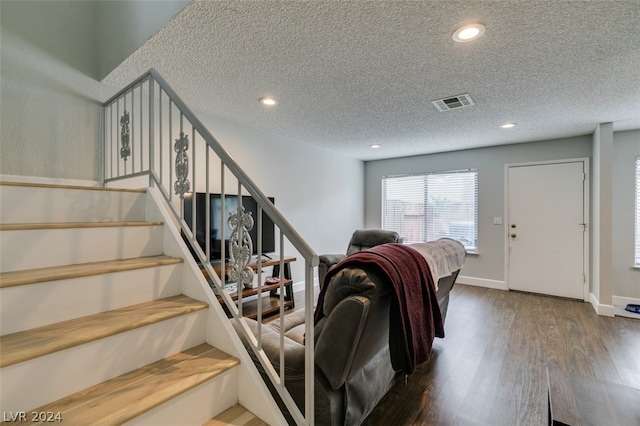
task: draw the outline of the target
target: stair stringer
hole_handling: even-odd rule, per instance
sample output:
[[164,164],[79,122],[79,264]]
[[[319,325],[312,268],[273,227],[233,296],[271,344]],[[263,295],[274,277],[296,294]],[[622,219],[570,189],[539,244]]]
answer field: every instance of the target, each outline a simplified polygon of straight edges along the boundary
[[153,186],[147,190],[145,220],[156,220],[164,222],[163,250],[165,255],[184,259],[182,280],[183,284],[182,293],[192,298],[206,302],[209,306],[207,314],[206,335],[207,343],[236,357],[241,361],[237,368],[237,392],[236,401],[267,423],[271,425],[283,425],[287,423],[279,408],[231,324],[227,316],[211,289],[180,235],[179,229],[163,197],[158,189]]

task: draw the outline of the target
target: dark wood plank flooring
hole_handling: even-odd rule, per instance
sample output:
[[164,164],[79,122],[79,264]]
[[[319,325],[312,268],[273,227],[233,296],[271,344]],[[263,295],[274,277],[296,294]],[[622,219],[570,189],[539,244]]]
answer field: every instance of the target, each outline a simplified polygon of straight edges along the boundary
[[[367,418],[363,425],[543,425],[547,423],[547,388],[546,369],[548,365],[579,376],[604,380],[636,388],[640,387],[640,321],[634,319],[601,317],[596,315],[591,305],[583,302],[510,291],[504,291],[461,285],[456,285],[453,290],[445,327],[446,338],[435,340],[431,360],[419,367],[406,384],[398,382]],[[628,409],[640,411],[640,405]]]

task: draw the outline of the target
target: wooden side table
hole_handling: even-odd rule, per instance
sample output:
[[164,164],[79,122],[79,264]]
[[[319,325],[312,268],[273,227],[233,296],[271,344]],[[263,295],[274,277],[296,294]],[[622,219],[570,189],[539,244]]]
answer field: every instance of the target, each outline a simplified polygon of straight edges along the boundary
[[[242,289],[242,299],[253,296],[259,296],[255,299],[247,302],[243,301],[243,316],[255,319],[257,318],[258,303],[262,304],[262,314],[266,317],[279,311],[280,307],[280,298],[278,292],[280,288],[280,282],[272,284],[264,284],[260,290],[260,295],[258,288]],[[283,275],[284,281],[284,305],[285,309],[293,309],[295,305],[292,286],[293,282],[291,276],[290,263],[296,261],[296,257],[285,257],[282,262],[284,265]],[[273,267],[271,276],[279,279],[280,273],[280,267],[281,263],[279,257],[275,257],[261,262],[261,268]],[[220,276],[222,267],[221,263],[212,264],[216,273]],[[252,261],[249,266],[256,271],[258,267],[257,261]],[[232,296],[233,301],[237,301],[239,297],[238,292]],[[222,304],[222,298],[218,294],[217,298]],[[202,269],[203,274],[208,278],[206,271]],[[225,273],[229,265],[225,263]],[[267,297],[262,296],[267,292],[269,293]]]
[[599,380],[577,377],[559,369],[547,367],[548,385],[548,415],[549,425],[594,426],[599,426],[603,425],[614,426],[640,425],[640,389]]
[[[262,313],[265,318],[279,311],[280,307],[280,299],[277,291],[280,287],[279,283],[275,284],[263,285],[261,289],[261,295],[253,300],[247,302],[243,301],[243,316],[254,319],[257,318],[258,303],[262,303]],[[285,293],[284,304],[285,309],[294,309],[294,302],[291,288],[294,281],[285,279],[284,284]],[[243,289],[242,294],[243,299],[256,295],[258,295],[258,288],[252,288],[250,289]],[[234,301],[237,301],[239,297],[238,293],[231,296]],[[268,291],[269,293],[268,297],[261,296]],[[222,303],[222,297],[217,295],[218,300]]]

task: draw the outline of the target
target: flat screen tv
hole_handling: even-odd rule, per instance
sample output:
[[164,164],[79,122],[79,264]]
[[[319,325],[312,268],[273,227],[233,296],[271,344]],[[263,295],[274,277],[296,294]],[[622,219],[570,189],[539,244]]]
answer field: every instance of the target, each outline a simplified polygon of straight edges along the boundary
[[[221,223],[222,205],[221,194],[210,193],[210,260],[221,260],[222,244],[221,238],[222,234],[220,227]],[[206,241],[205,237],[206,229],[206,193],[196,193],[195,207],[196,217],[196,240],[206,254]],[[262,254],[275,253],[275,227],[273,222],[263,210],[262,215]],[[228,224],[229,215],[237,212],[238,195],[225,195],[224,218],[225,257],[229,257],[229,241],[232,231]],[[258,210],[257,202],[250,196],[242,196],[242,205],[247,213],[251,213],[254,221],[254,227],[249,231],[253,244],[253,255],[257,254],[258,246],[258,222],[257,218]],[[184,219],[193,233],[193,194],[186,194],[184,198]],[[271,202],[275,201],[273,197],[268,197]]]

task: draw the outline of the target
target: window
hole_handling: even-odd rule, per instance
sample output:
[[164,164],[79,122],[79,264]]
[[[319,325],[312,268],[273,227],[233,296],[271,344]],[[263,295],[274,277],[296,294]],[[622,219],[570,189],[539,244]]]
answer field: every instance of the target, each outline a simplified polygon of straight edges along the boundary
[[382,180],[382,229],[397,231],[405,242],[424,242],[446,237],[461,241],[468,252],[476,252],[478,247],[478,175],[476,170],[465,170],[415,175],[385,176]]
[[640,268],[640,157],[636,157],[635,162],[635,266]]

